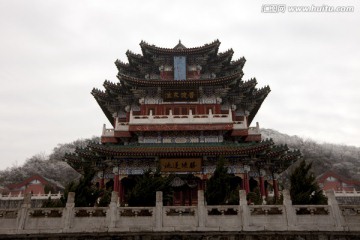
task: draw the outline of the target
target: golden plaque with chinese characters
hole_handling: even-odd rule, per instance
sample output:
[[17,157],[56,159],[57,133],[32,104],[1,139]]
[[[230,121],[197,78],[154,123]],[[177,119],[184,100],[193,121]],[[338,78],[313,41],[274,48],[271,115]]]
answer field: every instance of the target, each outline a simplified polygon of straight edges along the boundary
[[160,161],[161,171],[164,172],[200,172],[202,168],[202,158],[161,158]]

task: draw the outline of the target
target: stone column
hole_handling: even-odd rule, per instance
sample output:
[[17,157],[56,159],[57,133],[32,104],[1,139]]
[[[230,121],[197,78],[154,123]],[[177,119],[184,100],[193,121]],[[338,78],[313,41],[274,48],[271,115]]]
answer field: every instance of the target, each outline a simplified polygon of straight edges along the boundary
[[108,225],[110,229],[112,228],[116,228],[116,223],[118,215],[117,208],[118,192],[114,191],[113,190],[111,197],[111,202],[110,202],[107,214],[108,220]]
[[204,191],[202,190],[198,190],[198,227],[202,228],[205,227],[205,221],[206,215],[205,217],[206,211],[205,206]]
[[247,230],[249,227],[249,221],[251,216],[250,215],[249,207],[248,206],[246,196],[247,198],[247,194],[245,190],[240,190],[239,193],[240,214],[241,220],[242,230]]
[[334,190],[332,189],[326,191],[326,195],[328,198],[328,205],[332,206],[331,207],[333,217],[334,221],[336,227],[341,228],[338,230],[342,230],[342,228],[345,224],[345,221],[336,199]]
[[66,206],[63,213],[63,225],[65,230],[67,230],[71,228],[74,216],[74,212],[75,202],[74,204],[75,198],[75,193],[73,192],[69,192],[68,195]]
[[296,213],[294,208],[292,204],[292,200],[291,199],[289,190],[285,189],[287,190],[283,190],[283,198],[284,196],[283,204],[285,208],[286,214],[286,218],[287,222],[288,230],[291,230],[296,224]]
[[24,196],[23,202],[21,205],[21,207],[18,213],[17,220],[18,231],[23,230],[25,226],[26,218],[27,220],[28,212],[29,208],[31,208],[31,193],[26,193]]
[[156,193],[156,199],[155,216],[155,228],[157,232],[163,228],[163,199],[162,192],[158,191]]
[[100,180],[99,181],[99,187],[100,189],[104,189],[105,184],[104,183],[104,169],[103,171],[98,173],[98,176]]
[[259,172],[259,182],[260,192],[262,197],[265,197],[265,186],[264,182],[265,170],[261,169]]

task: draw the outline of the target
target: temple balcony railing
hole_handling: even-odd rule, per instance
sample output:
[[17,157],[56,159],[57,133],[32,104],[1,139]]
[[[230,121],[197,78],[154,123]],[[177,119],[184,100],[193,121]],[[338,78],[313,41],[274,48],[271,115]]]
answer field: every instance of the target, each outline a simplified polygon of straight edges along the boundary
[[248,135],[257,135],[261,134],[260,129],[258,122],[256,123],[256,127],[249,127],[248,130]]
[[151,110],[149,115],[137,115],[130,111],[129,118],[129,122],[126,122],[122,119],[116,118],[115,124],[115,128],[106,128],[106,125],[104,124],[102,133],[102,137],[117,137],[116,132],[129,132],[129,126],[163,125],[174,124],[182,125],[211,124],[231,124],[233,130],[237,130],[244,131],[244,135],[261,135],[260,130],[258,122],[255,127],[249,127],[247,122],[246,117],[240,121],[234,121],[232,113],[230,109],[227,114],[213,114],[210,109],[208,114],[192,114],[192,111],[190,110],[188,115],[173,115],[171,109],[168,115],[153,115]]
[[102,137],[114,137],[115,130],[112,128],[108,129],[108,127],[107,129],[105,123],[103,126]]
[[231,124],[233,123],[231,110],[229,110],[228,114],[213,114],[211,109],[208,114],[192,114],[192,111],[190,110],[188,115],[173,115],[171,109],[168,115],[153,115],[151,110],[149,115],[134,115],[131,110],[130,115],[129,125],[147,125],[170,124]]
[[[351,191],[336,191],[338,190],[334,191],[335,196],[338,197],[359,197],[360,199],[360,191],[355,191],[357,190]],[[268,191],[267,196],[272,197],[274,197],[274,191]],[[325,195],[326,192],[327,191],[323,191]]]
[[335,196],[344,197],[360,197],[360,191],[356,191],[355,189],[352,191],[346,191],[344,190],[340,191],[336,190],[335,192]]

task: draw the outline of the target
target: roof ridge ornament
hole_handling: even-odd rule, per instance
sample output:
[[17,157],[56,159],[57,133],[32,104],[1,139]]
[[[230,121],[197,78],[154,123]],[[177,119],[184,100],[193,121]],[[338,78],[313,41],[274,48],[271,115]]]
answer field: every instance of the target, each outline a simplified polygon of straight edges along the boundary
[[182,44],[180,39],[179,38],[179,43],[173,48],[176,49],[186,49],[186,47]]

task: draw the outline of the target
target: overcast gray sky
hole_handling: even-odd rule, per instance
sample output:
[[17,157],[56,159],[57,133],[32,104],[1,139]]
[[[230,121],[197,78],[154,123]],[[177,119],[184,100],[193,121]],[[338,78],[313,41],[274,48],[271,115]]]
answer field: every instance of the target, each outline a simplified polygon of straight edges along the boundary
[[275,1],[212,1],[208,0],[188,1],[135,1],[100,1],[0,0],[0,115],[0,169],[21,164],[28,158],[38,153],[49,153],[57,144],[101,134],[103,123],[110,125],[90,93],[93,87],[101,88],[105,79],[115,82],[117,72],[114,62],[117,58],[127,62],[125,53],[128,49],[137,53],[141,52],[139,45],[141,40],[163,47],[174,47],[180,38],[186,47],[196,47],[217,39],[222,42],[220,52],[231,48],[235,51],[234,60],[244,55],[247,60],[244,69],[244,80],[257,77],[259,88],[269,84],[272,91],[263,104],[254,122],[258,121],[261,127],[274,129],[289,134],[313,139],[317,141],[360,146],[360,12],[360,1],[276,1],[277,4],[304,6],[354,6],[355,11],[351,13],[300,12],[262,13],[262,6]]

